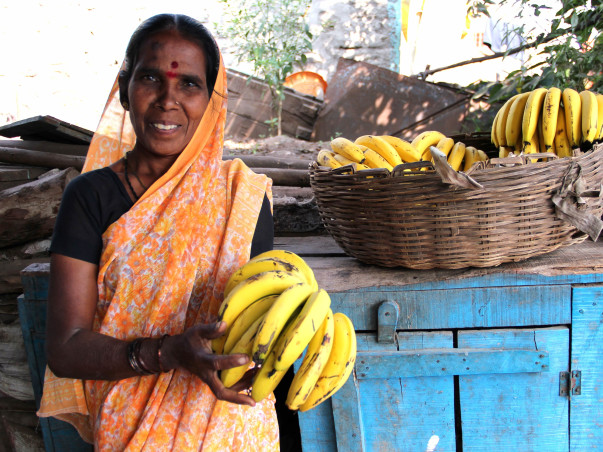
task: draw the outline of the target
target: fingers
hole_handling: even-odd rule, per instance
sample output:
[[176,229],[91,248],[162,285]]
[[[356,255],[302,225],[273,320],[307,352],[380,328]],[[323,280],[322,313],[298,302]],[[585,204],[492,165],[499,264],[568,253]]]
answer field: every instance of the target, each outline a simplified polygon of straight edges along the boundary
[[214,370],[218,371],[235,367],[238,367],[249,363],[250,359],[247,355],[243,354],[235,354],[233,355],[211,355],[211,365]]
[[196,326],[197,334],[204,338],[209,339],[213,339],[217,338],[221,336],[226,332],[227,326],[225,322],[221,321],[220,322],[205,324]]
[[249,388],[249,381],[245,382],[241,381],[238,382],[230,388],[226,388],[222,383],[215,372],[206,382],[214,394],[219,400],[251,406],[255,406],[255,402],[249,395],[239,392]]
[[253,368],[248,370],[244,376],[236,383],[228,388],[234,391],[239,392],[249,389],[251,386],[253,378],[259,369],[260,368]]

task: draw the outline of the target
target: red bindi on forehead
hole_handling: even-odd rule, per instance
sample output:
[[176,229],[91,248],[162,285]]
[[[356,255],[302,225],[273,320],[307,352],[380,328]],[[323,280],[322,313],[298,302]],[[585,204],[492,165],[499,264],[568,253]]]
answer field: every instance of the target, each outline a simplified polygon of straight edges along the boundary
[[175,72],[171,71],[167,71],[166,74],[167,77],[170,78],[175,78],[179,75]]
[[173,61],[171,63],[171,68],[175,69],[178,68],[179,64],[177,63],[179,62]]

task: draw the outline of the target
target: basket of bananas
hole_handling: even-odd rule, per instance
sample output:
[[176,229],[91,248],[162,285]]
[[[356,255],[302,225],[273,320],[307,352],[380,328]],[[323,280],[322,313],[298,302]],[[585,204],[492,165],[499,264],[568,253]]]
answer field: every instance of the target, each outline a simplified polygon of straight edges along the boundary
[[353,139],[338,137],[331,141],[331,149],[321,150],[310,167],[310,181],[322,220],[327,230],[346,253],[366,263],[390,267],[401,266],[414,269],[484,267],[519,261],[591,238],[596,241],[603,227],[601,193],[603,175],[603,96],[588,92],[580,93],[541,88],[510,99],[498,112],[492,126],[491,143],[484,143],[482,151],[476,142],[461,142],[462,136],[448,136],[436,131],[423,132],[410,142],[396,137],[366,135]]

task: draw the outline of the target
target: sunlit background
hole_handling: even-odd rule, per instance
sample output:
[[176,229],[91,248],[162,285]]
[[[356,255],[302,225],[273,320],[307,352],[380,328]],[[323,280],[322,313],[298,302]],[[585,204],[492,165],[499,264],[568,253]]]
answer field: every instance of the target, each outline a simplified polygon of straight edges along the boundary
[[[193,1],[189,0],[102,1],[84,0],[1,0],[0,4],[2,57],[0,65],[0,125],[38,115],[50,115],[62,120],[91,130],[95,129],[108,93],[122,59],[126,44],[132,32],[141,21],[152,15],[163,12],[185,13],[203,21],[213,32],[223,16],[222,6],[218,0]],[[357,0],[346,2],[330,0],[314,0],[307,15],[315,38],[314,52],[308,69],[321,74],[327,81],[335,69],[339,56],[372,63],[408,75],[492,53],[483,43],[484,30],[491,25],[486,18],[468,20],[466,0],[374,0],[370,2]],[[455,83],[464,86],[479,79],[492,80],[520,66],[521,59],[511,57],[435,73],[429,80]],[[344,40],[369,43],[389,39],[394,47],[386,58],[372,56],[370,45],[363,49],[330,45],[334,40],[327,37],[337,34]],[[359,19],[372,5],[387,8],[389,16],[377,27],[370,29]],[[223,37],[217,36],[227,65],[249,74],[252,69],[234,60]],[[544,14],[536,20],[532,17],[525,18],[531,33],[540,32],[546,25],[547,18]],[[515,21],[513,10],[500,10],[494,20]]]

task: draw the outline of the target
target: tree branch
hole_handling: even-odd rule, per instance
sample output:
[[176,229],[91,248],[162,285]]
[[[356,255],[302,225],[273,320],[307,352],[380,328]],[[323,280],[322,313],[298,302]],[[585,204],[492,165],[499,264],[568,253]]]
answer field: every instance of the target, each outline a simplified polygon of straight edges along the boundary
[[[542,38],[543,39],[536,38],[533,42],[522,45],[504,52],[498,52],[487,56],[475,58],[439,68],[427,70],[411,76],[411,78],[425,79],[428,76],[438,72],[462,66],[481,62],[503,57],[514,54],[533,47],[550,42],[552,40],[570,33],[573,29],[567,29],[550,33]],[[599,14],[592,14],[592,16],[573,31],[578,31],[595,25],[598,19]]]

